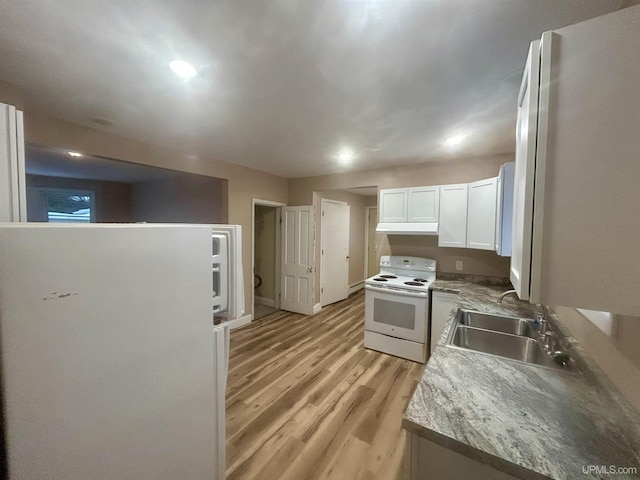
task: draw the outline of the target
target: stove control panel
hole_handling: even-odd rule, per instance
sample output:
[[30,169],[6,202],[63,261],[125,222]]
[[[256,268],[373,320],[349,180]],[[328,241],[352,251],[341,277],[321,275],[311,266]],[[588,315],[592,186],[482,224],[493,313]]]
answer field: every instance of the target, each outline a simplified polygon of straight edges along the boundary
[[435,260],[418,257],[404,256],[393,256],[385,255],[380,257],[380,268],[397,268],[410,270],[431,271],[436,271],[436,262]]

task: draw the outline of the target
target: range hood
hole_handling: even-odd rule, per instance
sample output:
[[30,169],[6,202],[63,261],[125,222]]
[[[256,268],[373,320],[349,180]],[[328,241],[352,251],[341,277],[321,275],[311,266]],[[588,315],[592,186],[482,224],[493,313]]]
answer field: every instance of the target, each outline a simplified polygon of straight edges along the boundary
[[417,223],[401,222],[385,222],[383,223],[378,223],[376,230],[377,233],[381,233],[389,235],[393,234],[400,235],[438,235],[438,222],[421,222]]

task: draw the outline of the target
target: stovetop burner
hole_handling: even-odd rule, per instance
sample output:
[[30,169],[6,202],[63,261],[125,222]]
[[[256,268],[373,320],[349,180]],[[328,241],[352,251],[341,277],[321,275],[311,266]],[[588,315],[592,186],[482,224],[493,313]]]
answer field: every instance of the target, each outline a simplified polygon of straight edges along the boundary
[[423,286],[424,284],[420,282],[414,281],[408,281],[403,283],[406,285],[415,286]]
[[425,283],[429,281],[423,278],[415,278],[414,277],[413,282],[416,282]]
[[383,278],[377,277],[373,279],[374,281],[383,282],[389,281],[386,279],[388,278]]
[[394,275],[384,274],[385,275],[380,275],[381,278],[388,279],[394,279],[398,278],[398,277]]

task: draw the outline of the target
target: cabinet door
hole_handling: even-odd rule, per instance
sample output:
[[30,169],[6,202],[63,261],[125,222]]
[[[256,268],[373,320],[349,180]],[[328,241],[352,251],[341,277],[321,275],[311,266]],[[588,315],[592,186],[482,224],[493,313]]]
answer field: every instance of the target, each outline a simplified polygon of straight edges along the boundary
[[408,188],[408,211],[407,222],[438,222],[439,212],[439,206],[440,186],[427,186],[425,187]]
[[518,295],[521,300],[529,300],[531,261],[531,252],[533,221],[533,198],[537,128],[537,110],[539,82],[540,41],[536,41],[531,43],[519,94],[518,101],[516,133],[516,163],[514,181],[514,199],[513,222],[512,251],[510,271],[510,279]]
[[497,187],[496,229],[495,248],[496,253],[501,256],[511,256],[513,203],[515,162],[509,162],[501,166]]
[[380,190],[379,213],[380,211],[379,222],[407,222],[407,198],[408,188],[401,188],[399,189],[390,189]]
[[467,223],[467,214],[468,184],[457,184],[453,185],[440,186],[440,204],[439,227],[439,234],[438,245],[442,247],[455,247],[462,248],[466,247]]
[[469,183],[468,200],[467,248],[471,248],[489,250],[494,250],[495,242],[496,208],[497,192],[497,177]]
[[441,336],[454,304],[458,296],[458,294],[436,291],[432,291],[431,319],[430,342],[430,352],[432,353],[436,346],[440,337]]

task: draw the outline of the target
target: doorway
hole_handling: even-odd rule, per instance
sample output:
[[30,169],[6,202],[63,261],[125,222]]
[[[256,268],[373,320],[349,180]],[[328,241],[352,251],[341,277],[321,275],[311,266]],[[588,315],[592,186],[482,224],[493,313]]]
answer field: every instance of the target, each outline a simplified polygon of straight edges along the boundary
[[279,280],[280,272],[280,220],[282,204],[275,202],[253,199],[253,205],[253,283],[253,320],[262,318],[274,313],[280,309],[280,284]]

